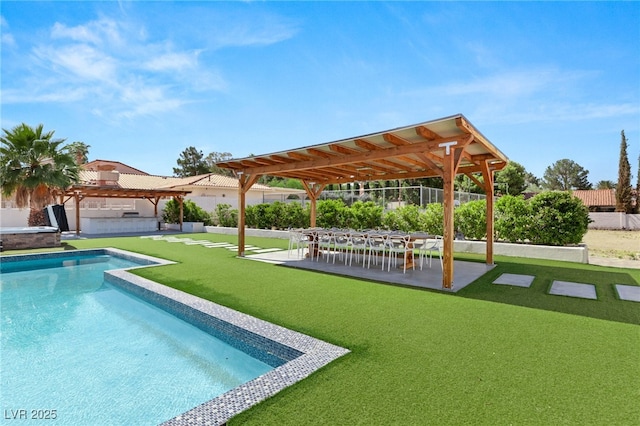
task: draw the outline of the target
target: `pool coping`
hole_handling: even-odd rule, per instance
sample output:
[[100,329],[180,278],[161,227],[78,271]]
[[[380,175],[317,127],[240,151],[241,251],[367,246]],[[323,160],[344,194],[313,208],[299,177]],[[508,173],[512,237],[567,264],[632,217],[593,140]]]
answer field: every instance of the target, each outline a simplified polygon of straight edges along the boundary
[[162,423],[163,426],[180,426],[210,424],[215,425],[222,425],[236,415],[261,402],[307,377],[324,366],[350,352],[349,350],[251,316],[215,303],[136,275],[128,271],[136,269],[171,264],[176,262],[113,248],[78,250],[50,253],[41,253],[22,255],[3,256],[1,261],[31,260],[48,257],[61,257],[82,253],[111,254],[122,258],[139,261],[144,261],[145,265],[104,271],[105,280],[111,284],[130,290],[138,297],[164,299],[183,307],[201,317],[205,322],[207,317],[223,321],[241,329],[285,346],[301,353],[299,356],[250,381]]

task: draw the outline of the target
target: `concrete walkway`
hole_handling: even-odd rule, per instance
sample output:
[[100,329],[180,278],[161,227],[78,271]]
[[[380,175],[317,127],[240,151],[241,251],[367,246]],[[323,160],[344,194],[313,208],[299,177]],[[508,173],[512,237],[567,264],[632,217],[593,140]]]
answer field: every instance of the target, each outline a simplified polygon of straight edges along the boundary
[[255,260],[282,265],[283,266],[320,272],[391,284],[437,290],[455,293],[470,284],[495,267],[496,266],[483,263],[460,261],[454,261],[454,281],[452,289],[442,289],[442,269],[438,259],[433,259],[431,269],[426,263],[421,271],[418,264],[415,270],[409,268],[404,274],[402,268],[392,266],[389,272],[386,266],[383,272],[381,265],[373,265],[369,268],[363,267],[361,263],[353,262],[351,266],[345,265],[344,261],[339,261],[337,257],[334,265],[332,255],[328,263],[325,258],[318,261],[307,258],[297,258],[296,250],[289,251],[281,251],[255,254],[245,256],[246,259]]

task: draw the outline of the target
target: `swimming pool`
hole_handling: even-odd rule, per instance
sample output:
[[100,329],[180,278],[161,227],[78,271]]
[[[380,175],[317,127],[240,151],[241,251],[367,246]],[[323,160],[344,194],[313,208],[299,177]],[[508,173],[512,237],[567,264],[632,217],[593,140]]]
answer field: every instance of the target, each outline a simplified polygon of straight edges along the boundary
[[[5,414],[19,413],[23,409],[45,414],[55,409],[58,424],[155,424],[165,421],[169,424],[186,424],[196,419],[218,425],[232,416],[304,377],[347,351],[327,344],[143,279],[121,269],[106,270],[131,266],[128,261],[137,256],[124,252],[103,251],[86,257],[84,253],[73,257],[45,256],[17,261],[11,256],[1,257],[2,279],[2,403]],[[19,296],[15,289],[22,287],[30,289]],[[91,275],[99,276],[98,282],[86,279]],[[144,263],[151,264],[154,260],[142,257]],[[88,366],[80,364],[81,359],[89,360]]]

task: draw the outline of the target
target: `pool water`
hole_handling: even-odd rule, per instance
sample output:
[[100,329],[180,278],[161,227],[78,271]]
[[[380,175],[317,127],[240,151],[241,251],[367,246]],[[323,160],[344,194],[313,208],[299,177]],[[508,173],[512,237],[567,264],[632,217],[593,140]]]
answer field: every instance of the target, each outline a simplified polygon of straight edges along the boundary
[[90,258],[81,257],[52,261],[37,260],[3,263],[0,283],[1,335],[1,371],[0,402],[3,417],[22,414],[21,410],[26,410],[27,419],[55,411],[55,423],[60,425],[157,424],[170,419],[274,368],[219,340],[186,322],[105,282],[102,275],[105,270],[134,266],[132,262],[110,256],[98,256]]

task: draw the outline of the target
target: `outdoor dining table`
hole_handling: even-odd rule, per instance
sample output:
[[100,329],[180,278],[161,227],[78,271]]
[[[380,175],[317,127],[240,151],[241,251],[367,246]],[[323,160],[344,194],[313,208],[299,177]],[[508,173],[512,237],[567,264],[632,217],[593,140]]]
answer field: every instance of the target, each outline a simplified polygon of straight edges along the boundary
[[404,268],[406,263],[406,269],[414,268],[415,262],[415,254],[413,250],[416,241],[435,237],[425,233],[407,233],[388,231],[381,231],[369,230],[365,231],[347,230],[334,229],[314,228],[307,228],[302,231],[303,235],[307,237],[309,242],[309,251],[306,256],[312,259],[318,257],[319,244],[319,236],[322,234],[332,236],[335,234],[353,234],[362,235],[368,238],[371,235],[385,235],[389,238],[394,238],[401,239],[409,237],[409,241],[407,245],[407,250],[404,256],[404,262],[399,266]]

